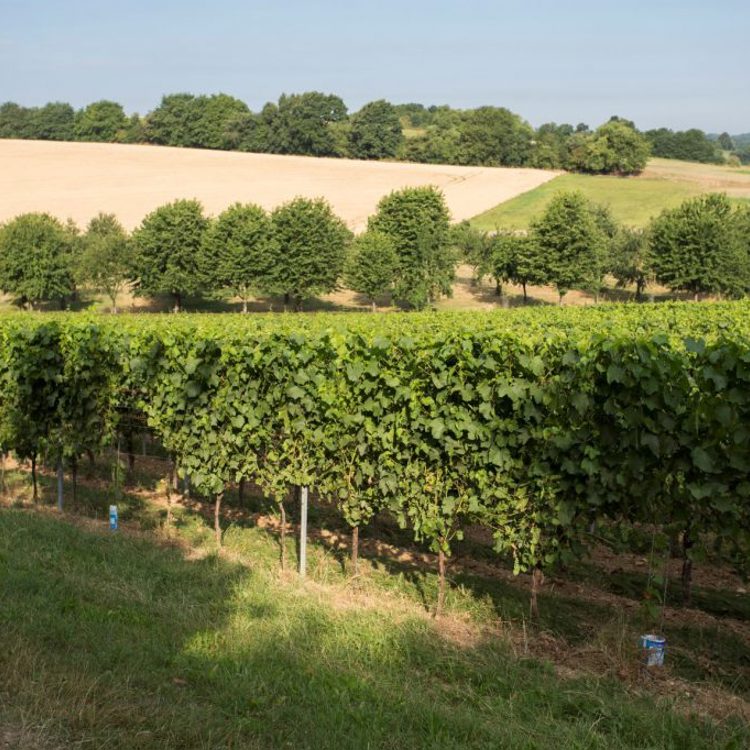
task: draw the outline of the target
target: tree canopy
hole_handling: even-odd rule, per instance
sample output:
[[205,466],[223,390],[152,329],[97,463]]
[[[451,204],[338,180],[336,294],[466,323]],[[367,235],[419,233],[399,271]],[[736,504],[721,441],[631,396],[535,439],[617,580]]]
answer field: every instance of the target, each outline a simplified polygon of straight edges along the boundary
[[41,213],[27,213],[19,216],[0,227],[0,290],[11,295],[21,304],[34,306],[43,301],[57,300],[63,305],[66,297],[70,296],[75,288],[73,273],[73,255],[76,245],[76,231],[70,226],[66,226],[50,215]]
[[183,296],[201,291],[205,283],[203,271],[202,253],[205,233],[208,227],[208,220],[204,215],[202,205],[197,200],[178,200],[158,208],[145,217],[138,229],[132,234],[135,245],[134,267],[136,291],[148,296],[167,294],[172,296],[176,310],[181,309]]
[[542,216],[532,222],[530,229],[530,240],[534,245],[541,267],[541,276],[557,289],[561,299],[571,289],[578,287],[588,287],[598,282],[604,265],[607,245],[606,237],[599,224],[588,200],[578,191],[559,193],[555,195]]
[[457,257],[450,243],[449,230],[449,213],[442,193],[434,187],[416,187],[395,191],[380,200],[376,213],[368,220],[368,229],[386,234],[393,242],[398,258],[398,270],[393,294],[399,303],[407,307],[422,309],[442,295],[450,295],[455,274]]
[[715,293],[740,294],[750,287],[750,271],[747,241],[738,230],[741,213],[735,214],[727,196],[720,194],[710,194],[685,201],[681,206],[664,212],[652,222],[650,229],[651,260],[657,281],[674,290],[688,291],[696,297],[702,293]]
[[361,159],[378,159],[396,156],[403,140],[402,126],[395,108],[388,102],[384,100],[378,100],[367,104],[351,117],[350,144],[349,149],[351,156]]
[[301,306],[303,300],[314,295],[326,293],[334,290],[342,273],[346,256],[347,247],[351,239],[351,233],[342,220],[335,215],[327,201],[320,199],[309,199],[299,197],[272,211],[271,219],[277,259],[272,265],[272,276],[270,284],[274,289],[292,298],[297,308]]
[[274,263],[281,260],[276,249],[270,217],[264,209],[257,205],[236,203],[225,210],[211,224],[204,239],[204,255],[208,259],[206,266],[211,286],[228,288],[243,301],[243,312],[247,312],[247,302],[253,292],[267,288],[272,282]]

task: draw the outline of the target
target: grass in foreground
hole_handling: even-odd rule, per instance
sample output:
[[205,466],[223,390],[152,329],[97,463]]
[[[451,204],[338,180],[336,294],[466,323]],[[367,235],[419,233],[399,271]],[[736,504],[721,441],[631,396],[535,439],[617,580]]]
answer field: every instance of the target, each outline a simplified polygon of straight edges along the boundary
[[[305,585],[277,573],[278,552],[274,535],[237,515],[225,533],[225,555],[214,554],[212,536],[195,507],[177,510],[177,536],[170,541],[150,531],[106,532],[103,512],[109,499],[94,488],[81,486],[79,510],[103,520],[60,518],[48,513],[0,507],[0,748],[106,747],[111,748],[505,748],[742,748],[750,741],[750,730],[734,718],[717,723],[675,709],[670,700],[657,700],[648,683],[633,692],[611,678],[556,670],[550,662],[534,656],[534,641],[556,632],[573,644],[599,637],[611,618],[607,608],[549,592],[543,598],[540,630],[529,629],[530,649],[521,648],[497,629],[497,618],[517,621],[527,605],[525,593],[510,585],[467,573],[455,574],[447,620],[435,622],[425,615],[425,604],[434,600],[435,576],[389,558],[369,555],[364,578],[347,582],[336,547],[316,542],[310,552],[310,581]],[[136,527],[152,528],[157,517],[136,488],[122,499],[124,515]],[[315,509],[311,526],[326,525],[325,509]],[[43,489],[50,499],[52,478],[44,476]],[[15,487],[24,478],[15,472],[8,478]],[[746,643],[734,656],[748,659]]]

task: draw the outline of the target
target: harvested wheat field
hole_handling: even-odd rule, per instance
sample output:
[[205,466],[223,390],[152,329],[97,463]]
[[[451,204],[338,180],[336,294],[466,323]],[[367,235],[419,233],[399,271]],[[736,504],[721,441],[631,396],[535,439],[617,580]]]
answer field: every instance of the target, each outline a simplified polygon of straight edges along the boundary
[[532,169],[445,166],[228,152],[136,145],[0,140],[0,222],[29,211],[44,211],[84,226],[99,211],[115,213],[129,230],[138,225],[145,214],[162,204],[178,198],[198,198],[214,216],[235,201],[259,203],[268,210],[296,196],[325,197],[353,230],[361,230],[381,197],[392,190],[408,186],[435,185],[443,190],[454,220],[468,219],[504,201],[536,187],[555,177],[556,172]]

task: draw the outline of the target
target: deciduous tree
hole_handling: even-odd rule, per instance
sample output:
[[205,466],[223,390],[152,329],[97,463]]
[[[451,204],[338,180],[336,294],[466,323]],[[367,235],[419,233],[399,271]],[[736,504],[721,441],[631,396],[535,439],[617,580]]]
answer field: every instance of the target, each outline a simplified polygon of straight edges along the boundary
[[334,290],[343,271],[347,247],[352,235],[342,220],[334,214],[329,204],[323,199],[309,199],[299,197],[273,210],[271,217],[277,259],[273,265],[271,286],[294,300],[295,307],[299,309],[304,299]]
[[135,277],[135,290],[147,296],[169,294],[173,297],[175,311],[180,311],[184,295],[205,291],[205,278],[202,272],[202,252],[205,233],[208,227],[208,221],[199,202],[195,200],[178,200],[158,208],[145,217],[139,228],[133,234],[135,245],[134,265]]

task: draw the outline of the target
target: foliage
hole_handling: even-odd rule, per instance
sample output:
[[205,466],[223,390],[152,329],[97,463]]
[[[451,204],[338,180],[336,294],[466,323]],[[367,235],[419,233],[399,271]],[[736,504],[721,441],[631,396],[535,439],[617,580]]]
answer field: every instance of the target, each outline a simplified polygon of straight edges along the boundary
[[74,140],[74,129],[75,113],[73,108],[70,104],[61,102],[51,102],[39,108],[32,110],[28,126],[27,137],[43,140],[68,141]]
[[394,289],[394,296],[400,304],[417,309],[423,308],[440,296],[450,294],[457,259],[449,243],[449,215],[442,192],[433,187],[416,187],[393,192],[380,200],[376,213],[368,221],[368,229],[381,232],[392,239],[397,253],[399,266]]
[[747,242],[743,242],[733,218],[733,207],[725,195],[709,194],[685,202],[678,208],[664,212],[652,222],[649,232],[653,268],[657,280],[671,289],[689,291],[697,297],[700,293],[725,293],[735,295],[743,294],[750,285],[750,261],[748,257]]
[[706,163],[722,163],[723,159],[715,143],[710,140],[702,130],[692,129],[685,131],[675,131],[665,128],[660,128],[646,131],[644,135],[650,143],[653,155],[659,157]]
[[317,156],[337,156],[337,140],[331,126],[344,120],[347,114],[346,106],[338,96],[323,94],[319,92],[307,92],[302,94],[282,95],[278,101],[278,105],[268,104],[263,109],[262,116],[268,127],[268,139],[267,150],[272,153],[289,154],[301,154]]
[[86,232],[81,239],[81,249],[77,264],[77,270],[80,280],[91,285],[95,289],[106,294],[111,302],[112,312],[117,313],[117,296],[126,288],[132,275],[133,265],[133,247],[130,239],[120,223],[114,215],[100,213],[89,222]]
[[593,134],[581,136],[571,148],[570,163],[572,168],[585,172],[627,175],[640,173],[646,165],[650,152],[649,142],[637,131],[626,123],[618,120],[612,120],[597,129]]
[[352,157],[360,159],[379,159],[393,157],[397,154],[403,139],[401,123],[394,107],[388,102],[384,100],[378,100],[364,105],[351,119],[351,126],[349,152]]
[[274,210],[271,215],[273,236],[276,246],[277,259],[272,265],[271,286],[293,298],[297,307],[308,297],[334,290],[343,270],[347,247],[352,235],[346,226],[333,212],[329,204],[323,199],[296,198]]
[[542,247],[527,235],[506,231],[500,231],[495,235],[492,247],[492,260],[493,274],[499,282],[512,282],[523,287],[524,302],[527,300],[527,285],[541,285],[547,283],[548,279]]
[[16,298],[20,304],[35,306],[40,302],[57,300],[63,305],[65,298],[73,294],[72,258],[76,243],[75,231],[72,227],[64,225],[50,215],[30,213],[21,215],[3,225],[0,229],[0,289]]
[[643,230],[626,227],[622,227],[616,236],[612,245],[608,265],[608,269],[617,281],[618,286],[624,287],[635,283],[636,289],[636,299],[640,300],[647,284],[652,278],[650,251],[648,236]]
[[344,278],[346,286],[356,292],[364,295],[375,310],[377,298],[391,292],[398,268],[398,258],[393,241],[389,236],[374,230],[363,233],[355,238],[351,245],[345,267]]
[[123,317],[115,322],[76,316],[0,316],[0,427],[5,445],[25,455],[62,446],[74,453],[84,448],[74,437],[99,442],[112,433],[112,408],[142,409],[155,432],[200,493],[218,496],[241,477],[252,479],[281,501],[291,485],[312,484],[336,498],[351,525],[365,524],[377,508],[385,507],[437,552],[448,554],[468,523],[479,523],[494,531],[498,552],[512,555],[517,571],[553,566],[583,552],[593,521],[690,524],[697,539],[719,533],[732,545],[746,545],[750,534],[748,505],[735,499],[749,496],[746,424],[750,414],[750,306],[744,302],[699,307],[682,305],[605,307],[588,310],[541,309],[498,314],[309,317],[291,324],[285,316],[258,319],[197,316],[162,318]]
[[128,121],[121,105],[112,101],[102,100],[88,105],[76,114],[74,126],[76,139],[83,141],[110,142],[118,140]]
[[531,223],[530,240],[536,247],[536,251],[541,262],[542,276],[557,288],[561,299],[570,289],[595,284],[600,279],[605,261],[606,237],[593,213],[591,205],[581,193],[571,192],[556,195],[540,218]]
[[459,163],[493,166],[520,166],[528,163],[534,134],[532,128],[517,115],[504,108],[488,107],[481,107],[466,113],[461,126],[459,144]]
[[135,290],[144,295],[168,294],[173,297],[176,311],[181,308],[183,296],[203,291],[205,278],[202,272],[202,254],[204,238],[208,225],[201,204],[194,200],[179,200],[158,208],[145,217],[133,234],[135,246],[134,264]]
[[209,287],[227,287],[243,301],[243,311],[247,312],[247,302],[253,292],[267,287],[272,276],[272,264],[279,259],[274,243],[270,217],[259,205],[236,203],[225,210],[212,222],[205,236],[203,255],[211,261],[205,265],[210,278]]
[[451,227],[450,232],[450,242],[461,255],[463,261],[472,267],[475,281],[479,281],[486,275],[494,270],[493,260],[494,240],[489,234],[474,227],[467,221],[463,221]]

